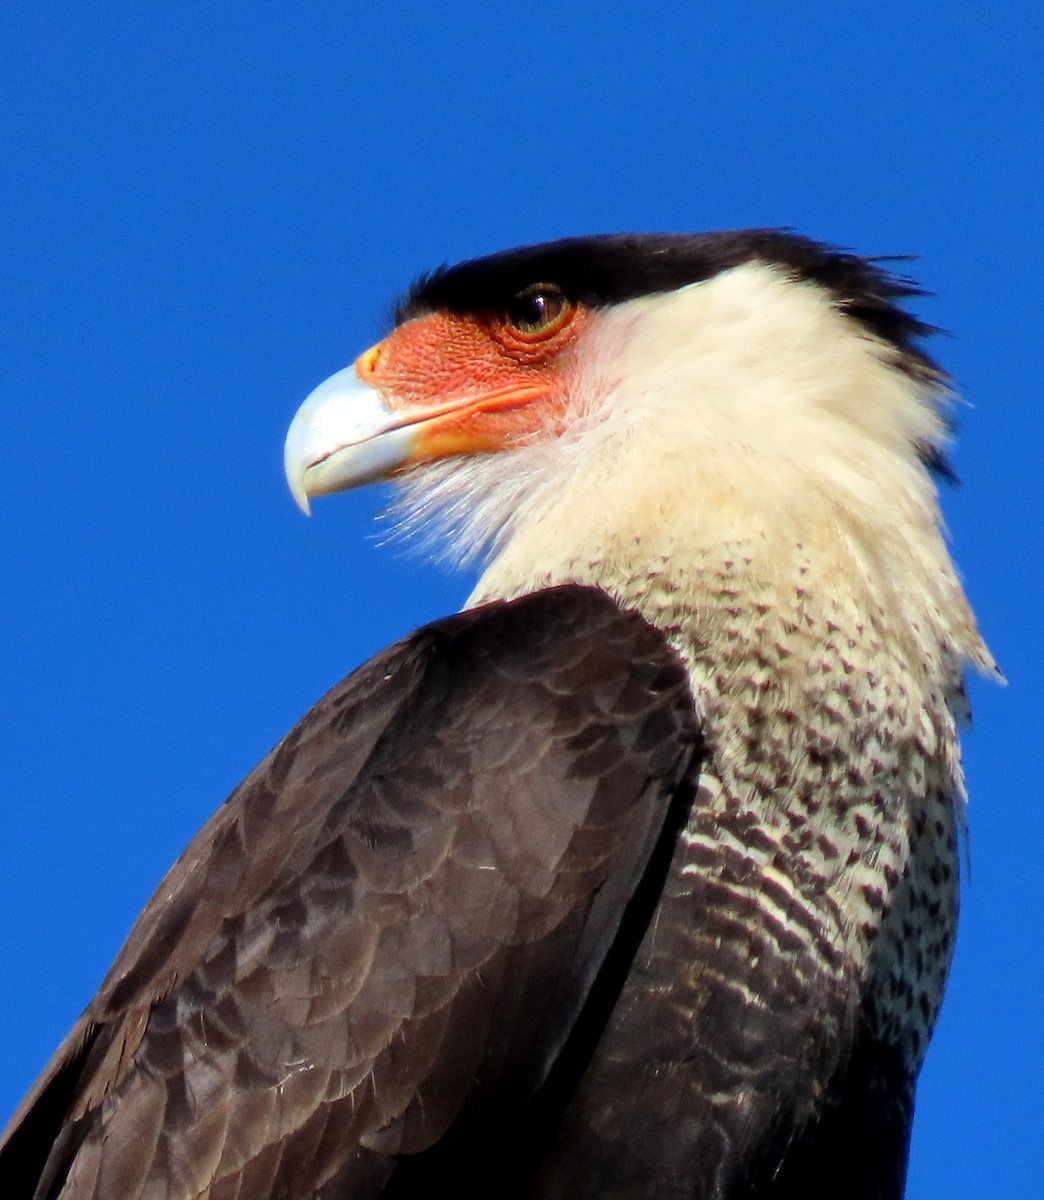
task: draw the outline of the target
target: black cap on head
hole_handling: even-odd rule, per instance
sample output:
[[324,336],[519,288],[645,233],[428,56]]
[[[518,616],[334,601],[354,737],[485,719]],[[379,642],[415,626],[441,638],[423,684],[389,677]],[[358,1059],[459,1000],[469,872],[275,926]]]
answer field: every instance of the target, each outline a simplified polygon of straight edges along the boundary
[[397,323],[440,308],[461,312],[502,309],[519,291],[535,283],[556,284],[572,301],[594,307],[608,306],[709,279],[723,271],[754,260],[778,265],[795,277],[817,283],[831,293],[840,310],[897,350],[896,365],[919,378],[939,379],[938,367],[917,347],[917,340],[935,331],[901,308],[902,300],[922,293],[911,281],[892,272],[880,264],[897,260],[865,258],[776,228],[690,234],[644,234],[628,233],[571,238],[513,249],[436,270],[418,280],[395,309]]

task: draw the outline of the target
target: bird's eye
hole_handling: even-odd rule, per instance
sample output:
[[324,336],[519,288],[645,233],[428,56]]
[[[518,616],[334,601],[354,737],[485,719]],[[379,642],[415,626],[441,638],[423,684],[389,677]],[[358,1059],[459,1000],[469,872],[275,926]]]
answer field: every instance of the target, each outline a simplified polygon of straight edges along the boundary
[[505,322],[515,336],[528,340],[542,340],[557,332],[569,319],[573,311],[573,306],[560,289],[553,284],[534,284],[519,292],[508,305],[504,313]]

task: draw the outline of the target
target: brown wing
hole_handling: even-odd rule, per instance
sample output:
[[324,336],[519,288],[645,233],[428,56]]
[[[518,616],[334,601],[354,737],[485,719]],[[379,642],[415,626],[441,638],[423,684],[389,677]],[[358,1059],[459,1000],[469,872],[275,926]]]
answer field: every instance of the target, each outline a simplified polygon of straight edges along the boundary
[[397,1161],[533,1095],[547,1076],[605,965],[624,973],[639,938],[620,935],[621,921],[642,896],[639,923],[651,913],[660,879],[651,879],[689,805],[698,741],[685,672],[658,632],[596,591],[570,587],[466,613],[430,626],[381,654],[326,695],[242,784],[189,845],[142,914],[93,1002],[16,1114],[0,1147],[0,1182],[7,1200],[101,1200],[173,1197],[374,1196],[392,1176]]

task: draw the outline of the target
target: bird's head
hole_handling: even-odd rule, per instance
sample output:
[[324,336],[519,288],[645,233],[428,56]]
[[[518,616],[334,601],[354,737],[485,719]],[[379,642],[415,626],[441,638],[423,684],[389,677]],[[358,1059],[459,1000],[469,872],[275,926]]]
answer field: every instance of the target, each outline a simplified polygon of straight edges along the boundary
[[946,380],[919,345],[929,330],[901,305],[917,289],[878,263],[777,230],[696,235],[616,235],[562,240],[473,260],[420,279],[401,302],[390,334],[313,392],[290,425],[284,461],[292,492],[306,512],[310,497],[389,477],[402,482],[407,526],[434,526],[449,535],[440,544],[458,559],[486,551],[492,559],[476,597],[487,598],[569,580],[595,582],[619,593],[670,563],[676,576],[747,560],[763,585],[792,588],[811,546],[819,548],[821,587],[833,579],[864,577],[905,605],[908,594],[923,594],[925,609],[950,611],[968,646],[978,642],[940,532],[933,471],[944,463]]
[[399,306],[392,333],[314,391],[296,415],[286,440],[285,466],[292,493],[306,512],[311,497],[390,477],[401,478],[412,501],[451,514],[449,524],[463,531],[464,549],[501,544],[524,517],[572,495],[574,503],[658,505],[672,488],[698,514],[752,480],[751,500],[801,495],[810,486],[835,491],[842,502],[866,506],[885,466],[906,476],[923,495],[932,490],[923,466],[942,462],[941,375],[917,345],[927,329],[898,305],[914,288],[871,262],[783,232],[760,230],[706,235],[616,235],[567,240],[514,250],[437,271],[417,282]]

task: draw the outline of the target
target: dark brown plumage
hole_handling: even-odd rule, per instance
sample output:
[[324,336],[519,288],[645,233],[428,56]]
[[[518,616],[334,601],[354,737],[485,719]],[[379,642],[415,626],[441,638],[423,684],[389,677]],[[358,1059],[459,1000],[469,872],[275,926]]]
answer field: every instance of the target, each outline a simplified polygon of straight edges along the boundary
[[[635,937],[620,921],[645,872],[658,869],[657,842],[675,832],[690,798],[698,744],[684,672],[658,633],[595,591],[565,589],[447,619],[381,654],[326,696],[218,810],[161,884],[86,1013],[18,1114],[0,1162],[6,1200],[57,1196],[75,1155],[72,1194],[86,1198],[197,1194],[215,1154],[223,1161],[212,1197],[331,1194],[376,1196],[395,1171],[395,1154],[423,1152],[454,1126],[462,1138],[499,1106],[537,1093],[607,961],[622,972]],[[648,902],[630,918],[642,926],[652,910]],[[102,1109],[113,1106],[103,1144]]]

